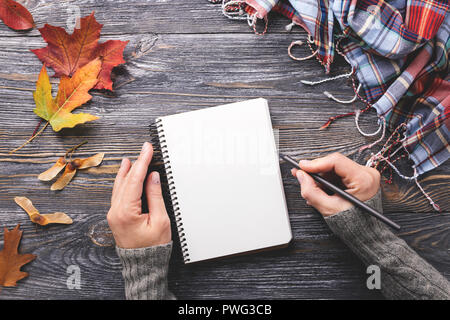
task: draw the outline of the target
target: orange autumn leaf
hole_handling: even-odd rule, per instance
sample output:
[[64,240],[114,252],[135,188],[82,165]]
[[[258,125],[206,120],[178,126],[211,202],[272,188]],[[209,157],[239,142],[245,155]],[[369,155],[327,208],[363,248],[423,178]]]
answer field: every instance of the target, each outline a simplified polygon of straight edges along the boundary
[[31,222],[44,226],[50,224],[72,224],[73,222],[71,218],[64,213],[58,212],[51,214],[40,214],[38,210],[37,210],[29,199],[25,197],[15,197],[14,199],[17,205],[18,205],[29,215]]
[[20,242],[23,231],[19,230],[20,226],[19,224],[11,231],[5,228],[4,229],[4,242],[3,249],[0,253],[0,286],[9,287],[16,286],[17,282],[18,281],[28,276],[28,273],[20,271],[21,267],[35,259],[37,255],[29,254],[19,254],[17,250]]
[[86,169],[100,165],[103,160],[105,153],[99,153],[91,157],[84,159],[76,159],[70,162],[66,165],[64,173],[63,173],[51,187],[52,191],[60,190],[64,189],[66,185],[70,182],[75,175],[78,170]]
[[52,127],[54,131],[59,131],[63,128],[71,128],[79,124],[98,119],[98,117],[87,113],[72,113],[72,111],[93,98],[88,92],[93,88],[98,81],[97,77],[100,71],[101,66],[101,62],[97,59],[84,66],[75,73],[72,78],[62,76],[59,86],[57,95],[54,100],[51,93],[51,84],[45,66],[43,66],[36,85],[36,91],[33,93],[36,107],[33,111],[40,117],[48,121]]
[[34,28],[34,21],[32,16],[28,10],[23,6],[17,2],[12,0],[0,0],[0,19],[4,21],[7,26],[15,30],[28,30]]
[[112,90],[111,72],[113,68],[126,62],[123,58],[123,52],[129,41],[111,40],[103,43],[99,43],[100,33],[103,25],[98,23],[93,14],[83,18],[79,21],[80,29],[76,28],[70,36],[64,28],[52,26],[47,24],[39,30],[43,38],[49,45],[44,48],[32,50],[43,63],[54,69],[56,77],[67,76],[71,77],[78,70],[89,62],[98,58],[102,61],[101,70],[99,76],[99,80],[94,89],[105,89]]

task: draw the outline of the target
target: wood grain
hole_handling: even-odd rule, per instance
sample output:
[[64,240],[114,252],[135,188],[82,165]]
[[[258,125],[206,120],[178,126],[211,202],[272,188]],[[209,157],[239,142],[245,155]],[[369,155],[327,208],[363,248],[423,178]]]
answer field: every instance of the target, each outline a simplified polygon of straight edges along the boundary
[[[290,212],[290,217],[295,239],[288,248],[276,251],[237,257],[185,266],[181,263],[181,256],[177,240],[172,259],[170,278],[170,289],[180,298],[204,299],[209,298],[366,298],[379,298],[378,293],[365,289],[365,274],[363,266],[327,228],[318,214]],[[8,221],[7,226],[11,227],[17,223],[21,223],[24,234],[21,247],[22,252],[32,252],[38,255],[37,260],[24,268],[32,276],[23,280],[17,288],[5,288],[1,298],[22,298],[33,296],[43,298],[87,298],[110,299],[123,298],[123,292],[120,263],[114,251],[112,238],[103,214],[93,214],[77,213],[71,215],[75,223],[69,226],[57,226],[37,227],[28,222],[26,215],[18,210],[0,213],[0,219]],[[432,213],[406,217],[403,213],[392,213],[391,217],[404,227],[400,235],[410,243],[414,249],[448,277],[450,264],[448,253],[450,213],[438,215]],[[82,290],[68,290],[66,286],[67,275],[66,270],[68,266],[75,264],[81,268]],[[436,242],[436,235],[440,235],[440,240]]]
[[[0,24],[0,119],[0,226],[11,228],[20,223],[24,232],[21,251],[37,254],[38,259],[23,269],[31,275],[20,282],[17,288],[3,288],[0,299],[58,298],[63,299],[122,299],[124,295],[120,264],[113,247],[113,240],[105,219],[115,174],[122,157],[136,158],[143,142],[150,139],[148,125],[158,116],[198,109],[258,97],[268,98],[274,128],[279,135],[279,150],[298,158],[313,158],[333,152],[342,152],[363,164],[369,153],[358,156],[358,147],[374,141],[363,137],[357,132],[352,118],[343,118],[321,132],[318,128],[331,116],[352,111],[354,106],[336,104],[322,94],[326,89],[341,98],[351,97],[352,90],[345,81],[335,81],[315,87],[303,85],[301,79],[326,79],[322,68],[316,61],[296,62],[287,57],[287,48],[292,40],[304,39],[305,34],[295,27],[293,33],[285,33],[284,26],[290,21],[273,15],[268,35],[261,37],[253,35],[246,24],[228,20],[220,14],[220,9],[204,0],[186,1],[88,1],[23,1],[31,9],[39,28],[45,23],[65,26],[68,5],[77,5],[85,16],[95,9],[98,20],[104,24],[102,42],[110,39],[131,40],[125,51],[126,65],[114,69],[115,93],[94,92],[94,97],[83,109],[102,118],[98,121],[56,133],[49,128],[32,143],[15,154],[8,153],[29,138],[39,120],[32,111],[34,107],[32,94],[41,64],[30,50],[44,46],[37,30],[17,33]],[[291,178],[288,164],[281,164],[282,172],[294,238],[290,246],[283,250],[202,263],[190,266],[183,266],[176,237],[171,265],[169,285],[178,297],[199,299],[216,298],[379,298],[379,293],[367,290],[365,270],[360,262],[328,229],[322,219],[300,196],[297,182]],[[435,213],[415,185],[395,178],[392,185],[382,184],[385,213],[403,227],[399,235],[444,275],[450,276],[449,244],[450,210],[450,163],[420,177],[424,188],[443,209],[443,213]],[[89,140],[75,155],[82,157],[105,151],[106,156],[102,166],[79,172],[70,185],[62,192],[50,192],[50,184],[38,181],[36,177],[68,149],[84,140]],[[14,196],[28,196],[42,213],[64,211],[74,219],[74,225],[40,227],[33,225],[13,200]],[[73,264],[79,265],[82,273],[82,290],[68,290],[66,268]],[[376,117],[374,111],[362,116],[361,125],[365,131],[376,131]],[[341,59],[333,65],[332,75],[348,72],[348,67]],[[309,48],[296,48],[296,55],[309,55]],[[161,163],[155,162],[152,168],[161,170]],[[407,165],[401,168],[407,174]]]
[[[86,0],[60,0],[56,1],[40,0],[21,0],[20,2],[25,5],[33,15],[36,24],[39,29],[46,23],[59,26],[66,26],[69,19],[69,8],[79,8],[80,16],[85,16],[94,11],[97,20],[104,25],[102,34],[112,35],[135,34],[148,34],[152,32],[172,34],[197,34],[250,32],[248,25],[227,19],[221,13],[220,5],[214,5],[202,0],[185,1],[181,0],[160,1],[154,0],[135,0],[131,2],[127,0],[102,0],[98,1]],[[285,27],[290,21],[274,16],[268,31],[273,32],[287,33]],[[0,31],[0,36],[14,36],[11,31],[2,24]],[[39,36],[37,29],[22,33],[29,36]],[[291,32],[300,32],[300,28],[296,27]]]

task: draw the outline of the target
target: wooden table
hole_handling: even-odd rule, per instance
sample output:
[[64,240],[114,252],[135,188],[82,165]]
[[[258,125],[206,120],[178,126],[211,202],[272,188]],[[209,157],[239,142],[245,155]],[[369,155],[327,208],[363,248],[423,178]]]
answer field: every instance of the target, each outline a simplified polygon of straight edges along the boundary
[[[322,92],[326,89],[342,99],[352,97],[352,90],[345,81],[338,80],[314,87],[301,84],[302,79],[321,79],[325,77],[323,69],[316,60],[297,62],[288,58],[287,49],[292,40],[305,39],[305,34],[297,27],[289,34],[283,27],[290,22],[280,16],[272,16],[268,34],[264,36],[255,36],[244,22],[231,21],[221,15],[220,6],[209,4],[206,0],[136,1],[48,1],[30,0],[24,1],[34,16],[38,27],[48,24],[66,26],[68,5],[78,5],[83,17],[95,10],[97,19],[104,24],[102,40],[112,39],[131,40],[125,51],[126,65],[116,68],[115,93],[108,94],[97,92],[83,109],[100,116],[100,120],[57,133],[47,128],[42,136],[15,154],[8,153],[29,138],[39,120],[33,112],[34,104],[32,94],[41,64],[30,49],[46,46],[36,29],[30,32],[15,32],[0,24],[0,225],[11,229],[19,222],[24,232],[20,252],[37,254],[37,259],[22,269],[31,274],[15,288],[3,288],[0,298],[43,299],[124,299],[124,289],[120,265],[105,218],[108,209],[113,182],[121,157],[136,158],[143,142],[149,139],[148,125],[158,116],[203,108],[262,96],[269,100],[274,128],[279,130],[281,151],[298,158],[315,158],[335,151],[354,156],[360,146],[370,142],[357,132],[353,117],[339,120],[326,130],[317,130],[329,117],[354,110],[351,105],[341,105],[327,99]],[[289,165],[282,165],[283,181],[287,198],[294,239],[288,249],[183,266],[176,236],[168,285],[178,298],[206,299],[211,298],[327,298],[381,298],[380,293],[366,289],[366,275],[364,266],[329,230],[320,216],[300,198],[298,183],[289,175]],[[387,215],[403,227],[398,234],[440,271],[450,278],[449,242],[450,238],[449,163],[421,177],[424,188],[441,206],[445,213],[435,213],[415,185],[396,179],[392,185],[383,184],[384,206]],[[82,158],[101,151],[107,154],[101,167],[79,173],[68,187],[60,192],[49,191],[50,184],[38,181],[37,175],[46,169],[69,148],[84,140],[89,142],[75,153]],[[63,210],[74,219],[73,225],[43,227],[32,224],[26,215],[13,201],[14,196],[27,196],[43,214]],[[69,265],[79,265],[81,272],[81,290],[69,290],[66,285]],[[376,115],[372,112],[360,120],[365,131],[376,130]],[[349,71],[342,61],[333,65],[333,75]],[[309,55],[309,48],[297,48],[296,55]]]

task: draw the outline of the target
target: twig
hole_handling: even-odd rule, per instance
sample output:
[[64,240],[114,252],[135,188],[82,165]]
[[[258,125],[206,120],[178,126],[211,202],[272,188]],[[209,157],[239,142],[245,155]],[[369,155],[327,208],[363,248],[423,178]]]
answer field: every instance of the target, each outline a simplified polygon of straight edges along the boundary
[[81,146],[87,143],[88,141],[86,140],[77,145],[69,149],[66,153],[64,157],[65,159],[70,152],[70,160],[75,150]]
[[32,137],[36,134],[39,128],[43,121],[43,119],[41,118],[38,123],[33,132]]
[[12,154],[16,152],[21,149],[29,143],[36,137],[42,133],[46,128],[49,124],[49,122],[47,122],[43,128],[29,139],[23,144],[19,147],[9,152],[9,154]]

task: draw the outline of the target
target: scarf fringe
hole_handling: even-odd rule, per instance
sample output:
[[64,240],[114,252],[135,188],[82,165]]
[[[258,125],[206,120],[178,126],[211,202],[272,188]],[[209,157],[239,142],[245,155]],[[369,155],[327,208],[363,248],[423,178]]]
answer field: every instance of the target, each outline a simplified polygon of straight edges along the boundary
[[[256,35],[262,35],[266,34],[268,26],[268,17],[266,16],[261,19],[258,19],[256,12],[252,14],[248,13],[245,9],[247,5],[245,0],[209,0],[211,3],[216,4],[221,3],[222,9],[222,14],[229,19],[234,20],[246,20],[250,28],[252,28]],[[264,27],[262,32],[257,31],[257,24],[258,20],[264,20]]]

